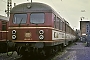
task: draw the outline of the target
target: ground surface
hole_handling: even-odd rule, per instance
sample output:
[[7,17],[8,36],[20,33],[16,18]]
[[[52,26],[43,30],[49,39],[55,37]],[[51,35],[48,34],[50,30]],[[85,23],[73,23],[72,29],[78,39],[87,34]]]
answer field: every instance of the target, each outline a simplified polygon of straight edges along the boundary
[[53,60],[90,60],[90,47],[85,47],[85,43],[79,42],[75,43],[77,44],[73,44],[73,45],[66,48],[66,53],[61,56],[59,56],[59,55],[52,59]]
[[[54,56],[52,56],[54,57],[48,60],[90,60],[90,47],[85,47],[85,43],[80,42],[76,42],[76,44],[73,44],[67,47],[66,48],[63,52],[60,52],[58,53]],[[7,54],[5,53],[1,54],[3,53],[0,54],[0,60],[22,60],[17,58],[20,58],[20,55],[19,57],[15,51],[12,56],[7,56]],[[28,58],[24,59],[26,60]],[[31,58],[30,60],[32,60]]]

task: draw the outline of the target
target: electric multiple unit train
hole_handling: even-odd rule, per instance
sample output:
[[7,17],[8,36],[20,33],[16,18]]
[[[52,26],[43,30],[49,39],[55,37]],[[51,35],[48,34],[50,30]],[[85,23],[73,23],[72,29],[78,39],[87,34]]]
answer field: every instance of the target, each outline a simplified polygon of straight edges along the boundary
[[62,49],[64,45],[65,46],[69,44],[69,43],[74,41],[76,38],[75,32],[70,26],[68,22],[63,18],[53,9],[49,6],[43,3],[33,2],[31,3],[23,3],[16,6],[12,8],[12,10],[10,12],[9,26],[8,29],[9,33],[7,34],[9,35],[8,39],[14,43],[15,45],[16,50],[18,54],[22,55],[26,55],[24,54],[26,53],[30,54],[28,55],[35,54],[48,55]]

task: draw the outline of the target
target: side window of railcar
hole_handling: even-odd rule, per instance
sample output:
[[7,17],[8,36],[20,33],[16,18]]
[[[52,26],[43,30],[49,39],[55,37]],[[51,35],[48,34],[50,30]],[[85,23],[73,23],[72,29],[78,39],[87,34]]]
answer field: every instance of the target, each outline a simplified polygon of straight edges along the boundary
[[13,23],[16,24],[21,24],[19,23],[23,24],[26,23],[27,18],[27,14],[14,14],[14,16]]
[[2,31],[6,31],[6,22],[2,21]]
[[66,23],[66,32],[66,34],[68,29],[67,28],[68,28],[67,25]]
[[65,22],[62,22],[63,28],[62,26],[62,31],[65,31]]
[[70,33],[70,26],[68,26],[68,33]]
[[54,15],[54,28],[56,28],[56,15],[52,14]]
[[40,24],[44,23],[45,18],[44,13],[31,13],[30,18],[30,23],[35,24]]
[[68,28],[67,32],[69,33],[69,23],[67,21],[67,30]]
[[58,28],[60,31],[61,25],[60,27],[61,22],[60,24],[61,20],[58,16],[57,18],[58,24]]
[[56,21],[57,23],[56,24],[56,28],[59,29],[59,23],[60,25],[59,20],[60,20],[58,16]]
[[62,26],[63,22],[60,18],[60,30],[62,30]]

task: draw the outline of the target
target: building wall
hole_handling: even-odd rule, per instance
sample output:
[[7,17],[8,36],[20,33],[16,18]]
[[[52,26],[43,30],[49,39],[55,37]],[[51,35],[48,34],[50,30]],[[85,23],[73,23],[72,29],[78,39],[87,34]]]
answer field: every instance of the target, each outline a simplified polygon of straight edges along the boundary
[[82,40],[86,41],[90,41],[90,21],[80,21],[80,28]]
[[83,35],[87,33],[87,27],[86,27],[88,22],[84,21],[81,21],[80,23],[80,27],[81,35]]

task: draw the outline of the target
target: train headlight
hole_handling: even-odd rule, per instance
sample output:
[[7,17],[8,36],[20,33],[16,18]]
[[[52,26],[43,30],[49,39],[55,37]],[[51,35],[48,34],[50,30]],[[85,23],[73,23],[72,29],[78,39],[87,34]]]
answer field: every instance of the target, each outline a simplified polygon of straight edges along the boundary
[[12,30],[12,34],[16,34],[16,30]]
[[43,40],[44,38],[43,34],[42,36],[41,34],[39,37],[40,40]]
[[16,39],[16,35],[12,35],[12,38],[13,40]]
[[39,34],[44,34],[44,32],[45,31],[41,30],[40,29]]

